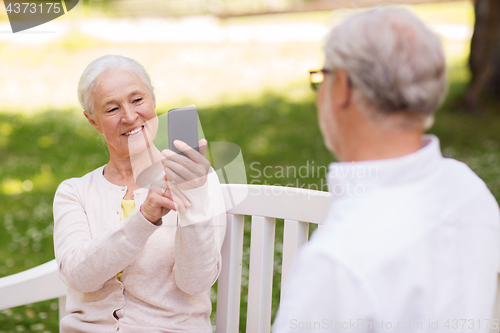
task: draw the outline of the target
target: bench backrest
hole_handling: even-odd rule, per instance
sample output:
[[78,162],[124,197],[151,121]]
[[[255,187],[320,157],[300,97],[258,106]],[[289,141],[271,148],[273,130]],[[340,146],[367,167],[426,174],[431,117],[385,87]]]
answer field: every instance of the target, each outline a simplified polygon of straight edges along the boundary
[[[243,245],[244,219],[245,215],[251,216],[250,254],[246,332],[259,332],[266,333],[271,331],[271,313],[276,219],[284,219],[284,226],[282,258],[282,272],[281,277],[282,283],[287,277],[288,270],[298,248],[308,240],[309,230],[309,223],[321,224],[327,212],[330,197],[328,193],[317,191],[293,188],[257,185],[221,185],[224,187],[227,207],[232,207],[228,210],[226,235],[222,250],[222,268],[218,281],[216,333],[239,332]],[[233,198],[240,198],[241,202],[231,206],[234,202]]]

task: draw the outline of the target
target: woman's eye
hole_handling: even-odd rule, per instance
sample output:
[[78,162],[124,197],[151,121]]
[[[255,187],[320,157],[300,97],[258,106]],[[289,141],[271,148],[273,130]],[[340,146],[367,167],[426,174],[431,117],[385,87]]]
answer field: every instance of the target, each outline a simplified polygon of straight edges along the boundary
[[115,108],[108,110],[108,112],[112,112],[118,110],[118,108]]
[[138,102],[142,101],[142,98],[138,98],[134,100],[134,103],[138,103]]

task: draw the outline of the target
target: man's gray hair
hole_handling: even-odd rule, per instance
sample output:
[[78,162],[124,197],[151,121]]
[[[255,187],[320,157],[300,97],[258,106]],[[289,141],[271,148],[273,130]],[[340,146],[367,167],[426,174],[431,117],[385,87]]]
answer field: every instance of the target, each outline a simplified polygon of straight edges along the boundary
[[135,75],[144,82],[144,83],[148,88],[153,98],[155,98],[154,91],[150,77],[142,65],[132,59],[126,57],[115,55],[105,55],[91,62],[85,69],[80,78],[78,86],[78,95],[79,101],[84,110],[89,116],[93,118],[93,99],[92,97],[99,82],[100,77],[105,73],[112,71],[126,71]]
[[376,9],[354,15],[333,29],[324,46],[325,56],[325,68],[333,70],[344,69],[351,80],[355,93],[355,97],[366,106],[375,108],[375,115],[402,113],[430,118],[433,113],[443,100],[447,90],[446,67],[443,49],[440,41],[436,35],[428,29],[422,21],[406,9],[395,7]]

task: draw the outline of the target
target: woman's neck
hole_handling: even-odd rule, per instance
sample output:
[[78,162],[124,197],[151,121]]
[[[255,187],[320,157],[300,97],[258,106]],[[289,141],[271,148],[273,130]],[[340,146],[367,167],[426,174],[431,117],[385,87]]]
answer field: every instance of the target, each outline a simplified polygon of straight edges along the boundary
[[[104,175],[107,180],[117,185],[124,186],[131,186],[135,185],[135,180],[140,173],[149,166],[163,158],[163,156],[159,150],[155,146],[151,146],[151,149],[145,150],[138,154],[130,155],[121,155],[110,153],[110,159],[104,170]],[[152,157],[154,161],[150,161]]]

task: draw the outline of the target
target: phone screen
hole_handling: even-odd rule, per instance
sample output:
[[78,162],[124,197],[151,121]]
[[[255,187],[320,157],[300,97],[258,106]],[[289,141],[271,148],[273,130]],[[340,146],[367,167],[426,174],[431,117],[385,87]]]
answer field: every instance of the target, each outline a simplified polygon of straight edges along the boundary
[[169,149],[179,154],[186,155],[180,151],[173,145],[173,141],[180,140],[184,142],[194,149],[199,151],[198,144],[198,115],[195,107],[187,107],[183,108],[173,109],[168,112],[168,127]]

